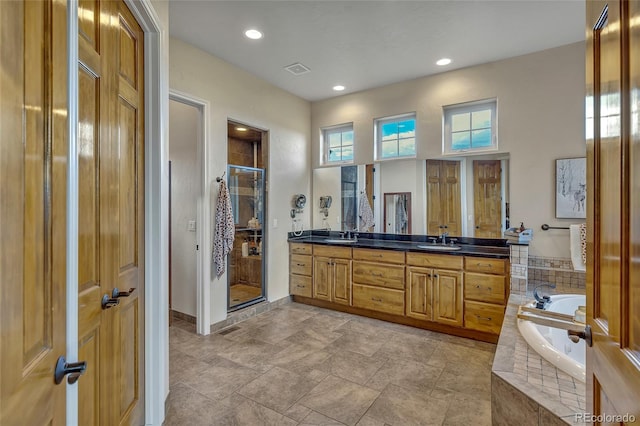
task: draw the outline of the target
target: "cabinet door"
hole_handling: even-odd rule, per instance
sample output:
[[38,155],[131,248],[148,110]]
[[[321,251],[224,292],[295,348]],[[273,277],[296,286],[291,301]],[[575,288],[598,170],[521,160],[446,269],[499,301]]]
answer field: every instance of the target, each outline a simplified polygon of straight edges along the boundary
[[325,257],[314,257],[313,264],[314,262],[313,271],[313,298],[331,301],[330,288],[330,284],[332,276],[332,259]]
[[343,259],[333,259],[332,270],[333,268],[332,290],[333,302],[347,305],[351,305],[351,261]]
[[406,315],[417,319],[428,320],[432,320],[432,280],[433,270],[423,268],[407,267],[407,276],[406,307]]
[[462,326],[463,322],[463,307],[462,290],[463,276],[462,272],[443,270],[434,270],[433,278],[434,286],[434,321],[446,324],[458,326]]

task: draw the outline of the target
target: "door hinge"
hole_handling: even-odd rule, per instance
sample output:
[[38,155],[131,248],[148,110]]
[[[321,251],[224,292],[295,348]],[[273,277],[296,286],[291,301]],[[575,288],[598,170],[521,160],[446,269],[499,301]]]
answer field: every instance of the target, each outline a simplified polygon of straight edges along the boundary
[[196,250],[199,250],[199,245],[196,245]]

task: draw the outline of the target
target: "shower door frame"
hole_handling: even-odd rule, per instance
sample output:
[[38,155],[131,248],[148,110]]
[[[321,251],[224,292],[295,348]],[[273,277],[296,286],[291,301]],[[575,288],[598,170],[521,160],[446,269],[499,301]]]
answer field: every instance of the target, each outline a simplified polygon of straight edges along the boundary
[[262,201],[262,212],[261,235],[262,244],[261,261],[261,294],[260,296],[235,305],[231,307],[231,273],[229,272],[231,252],[227,255],[227,312],[233,312],[244,308],[267,300],[266,289],[266,274],[267,256],[265,250],[267,246],[267,213],[266,190],[266,180],[265,182],[266,170],[262,168],[227,164],[227,168],[228,185],[231,190],[231,168],[240,169],[244,171],[256,172],[260,173],[261,185],[260,193]]

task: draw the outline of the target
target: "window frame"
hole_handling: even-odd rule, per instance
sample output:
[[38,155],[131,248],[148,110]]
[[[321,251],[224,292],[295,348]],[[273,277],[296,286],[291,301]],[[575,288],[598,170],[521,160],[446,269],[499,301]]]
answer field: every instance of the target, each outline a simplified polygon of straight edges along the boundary
[[[406,159],[417,158],[418,137],[417,122],[417,114],[414,110],[414,112],[405,113],[391,116],[382,117],[374,119],[374,143],[375,161],[384,161],[400,159]],[[391,157],[383,157],[382,152],[381,127],[386,124],[391,123],[405,121],[410,119],[413,119],[414,123],[414,153],[411,155],[399,155]],[[397,139],[399,144],[400,138]],[[399,146],[398,147],[398,153],[399,151]]]
[[[442,151],[443,155],[462,155],[470,153],[487,152],[493,152],[498,151],[498,129],[497,125],[498,121],[498,105],[497,98],[487,99],[451,105],[443,106],[443,134]],[[491,145],[487,147],[472,147],[461,149],[453,149],[452,146],[453,135],[451,121],[453,115],[463,113],[471,113],[485,110],[491,110]],[[471,126],[469,130],[470,135],[474,130]]]
[[[352,122],[336,125],[324,127],[320,128],[321,146],[321,165],[327,165],[354,164],[355,155],[355,133]],[[342,134],[349,131],[353,132],[353,138],[351,146],[352,147],[353,155],[350,160],[344,160],[330,161],[330,152],[331,148],[329,144],[329,134],[339,133]],[[342,135],[341,138],[341,143],[340,147],[341,149],[346,146],[342,143]]]

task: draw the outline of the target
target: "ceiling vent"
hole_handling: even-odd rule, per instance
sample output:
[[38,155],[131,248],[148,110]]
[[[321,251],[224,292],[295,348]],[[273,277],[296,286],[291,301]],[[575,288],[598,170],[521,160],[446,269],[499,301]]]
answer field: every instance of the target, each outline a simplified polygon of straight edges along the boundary
[[304,65],[300,63],[295,63],[285,67],[286,70],[295,75],[301,75],[310,72],[310,69]]

